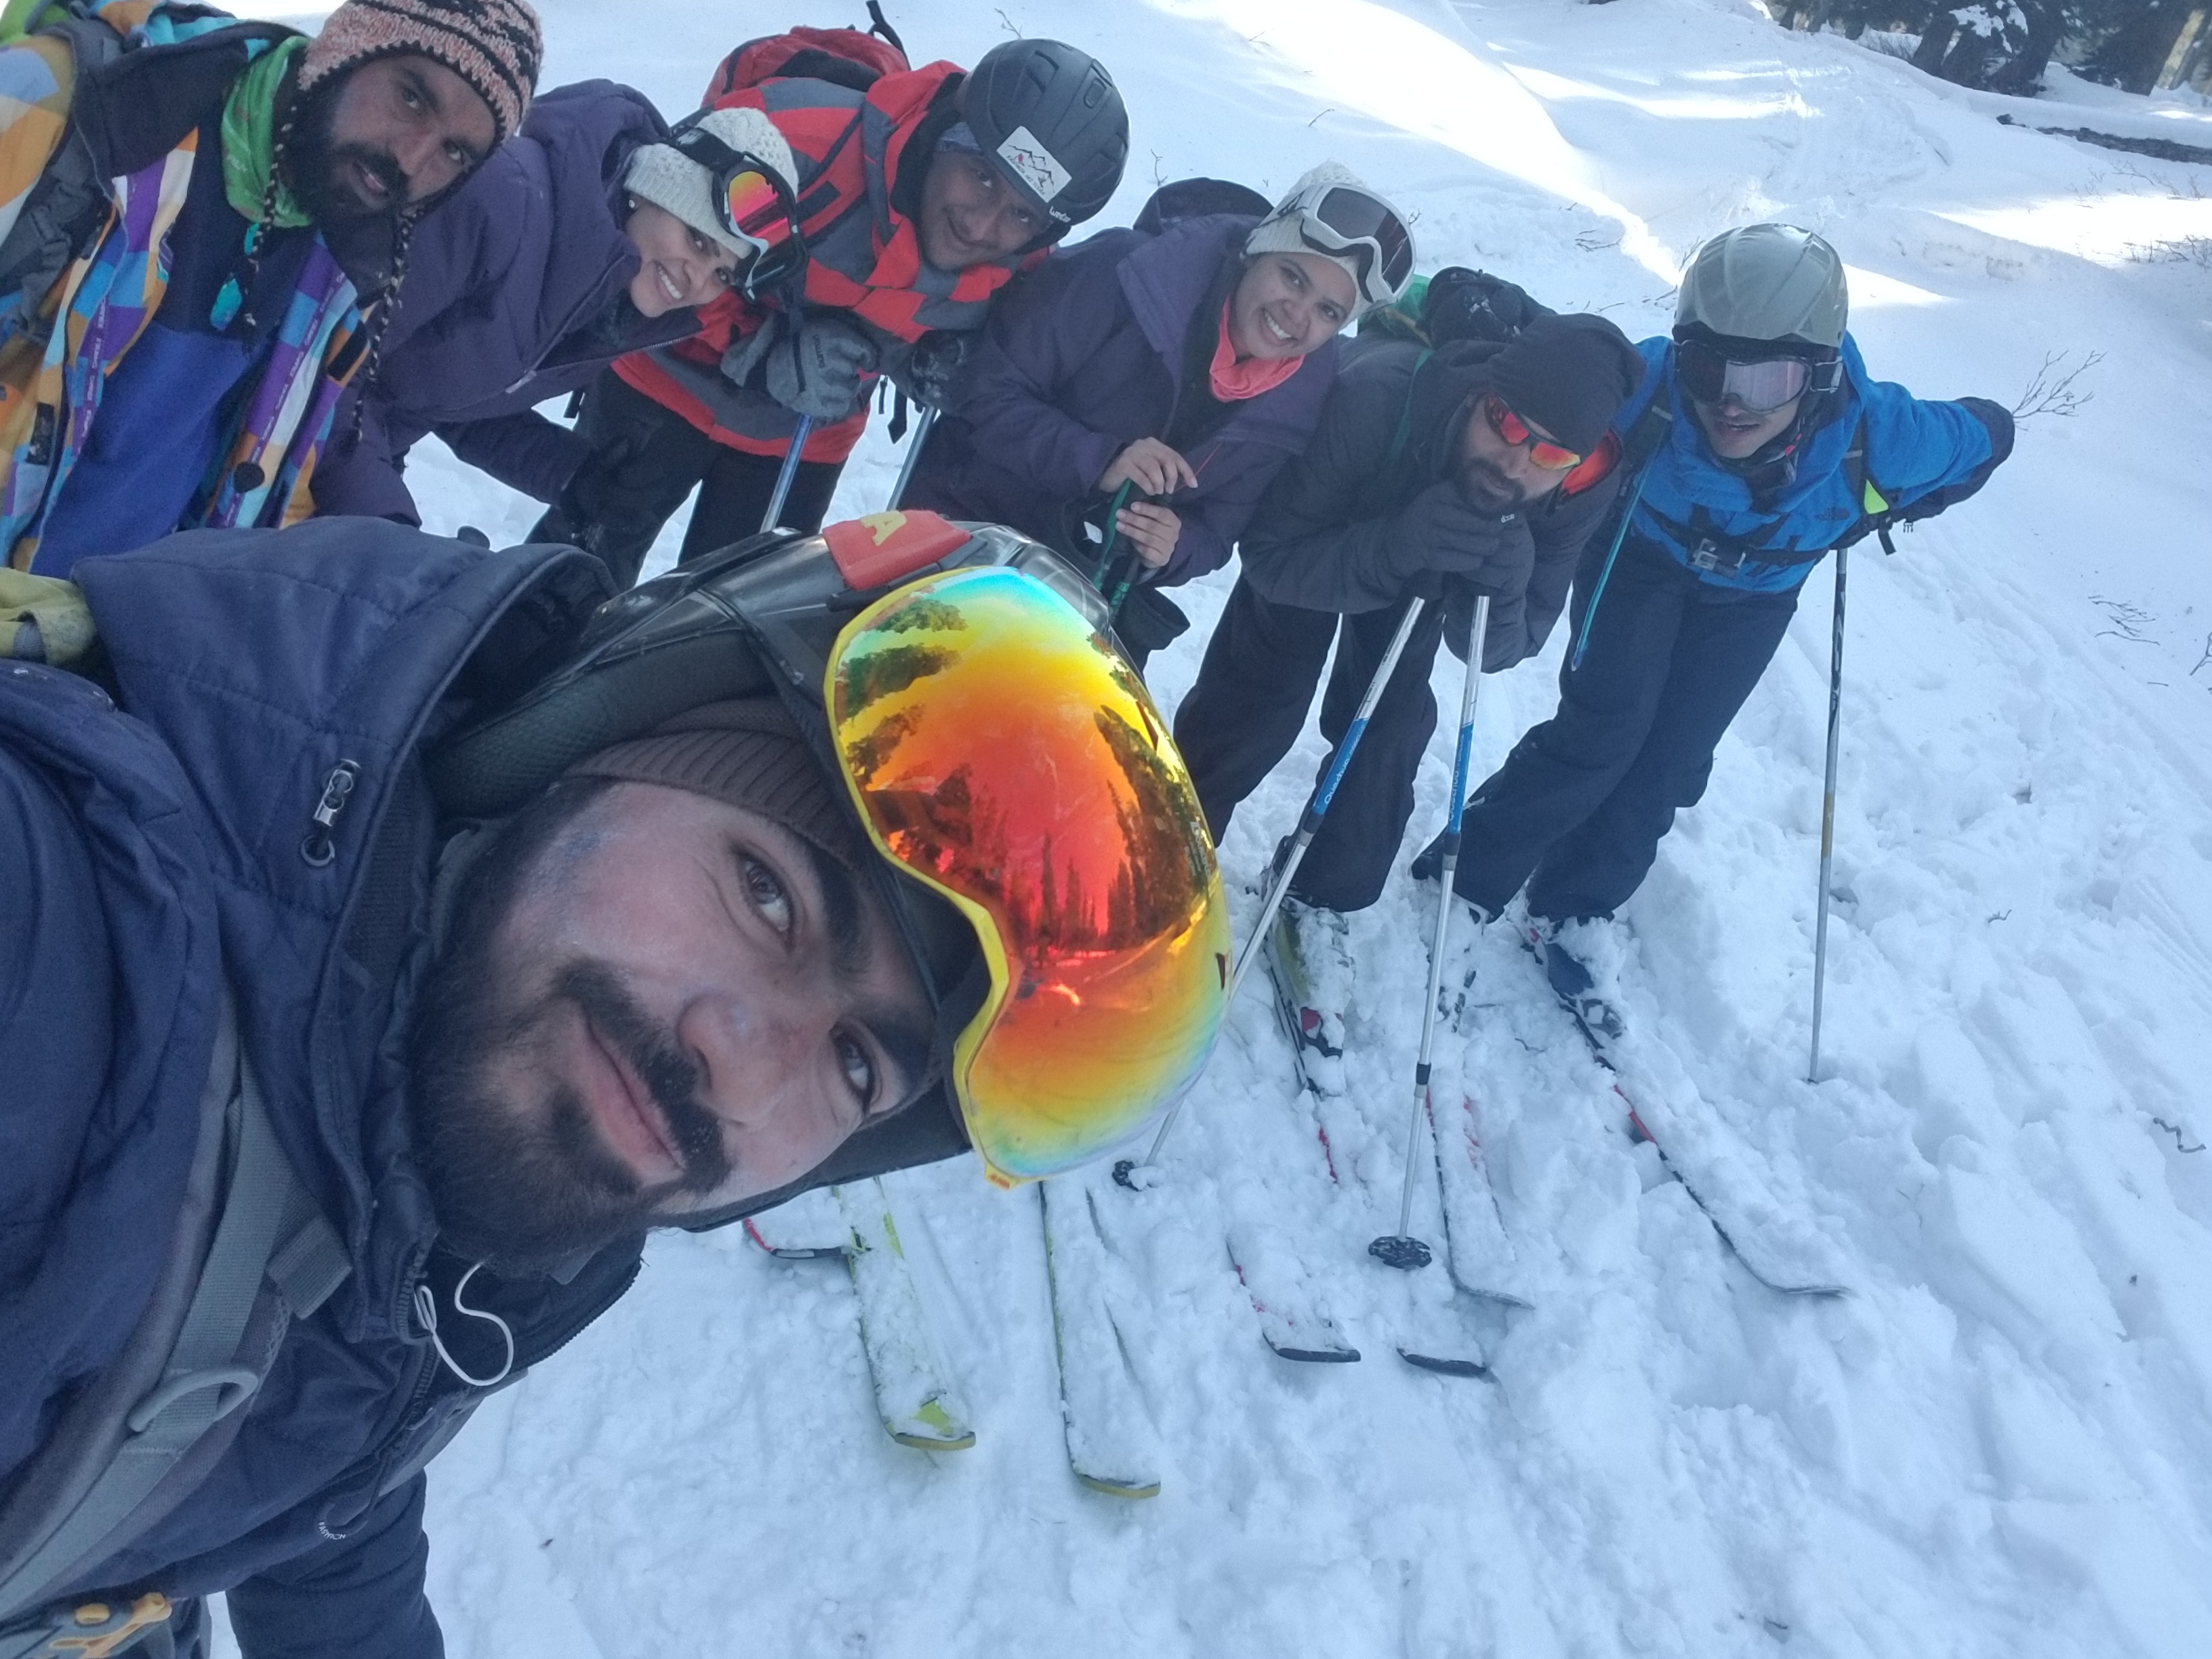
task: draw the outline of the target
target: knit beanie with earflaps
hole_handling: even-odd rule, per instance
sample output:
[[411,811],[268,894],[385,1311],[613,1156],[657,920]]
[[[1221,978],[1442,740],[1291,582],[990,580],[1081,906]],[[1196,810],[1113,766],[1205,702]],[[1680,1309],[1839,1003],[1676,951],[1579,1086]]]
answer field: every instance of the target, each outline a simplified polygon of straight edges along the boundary
[[526,0],[344,0],[330,15],[301,58],[296,88],[303,94],[324,81],[376,58],[408,54],[423,55],[454,71],[483,98],[495,120],[496,144],[514,135],[528,109],[543,58],[542,31],[537,14]]
[[[722,222],[714,200],[715,179],[708,169],[669,143],[656,143],[641,146],[633,155],[623,174],[623,188],[630,196],[663,209],[690,228],[742,258],[753,249],[736,240]],[[799,192],[798,170],[788,143],[764,112],[742,107],[713,111],[700,118],[697,125],[734,151],[759,161],[776,175],[794,198]]]
[[779,700],[769,696],[705,704],[673,717],[644,736],[613,744],[575,763],[566,775],[654,784],[680,789],[758,812],[773,820],[856,872],[864,870],[872,851],[844,799],[842,785],[828,774]]
[[1491,388],[1516,411],[1548,433],[1559,445],[1586,456],[1596,451],[1614,415],[1640,384],[1644,362],[1620,331],[1607,319],[1588,313],[1539,316],[1484,365]]

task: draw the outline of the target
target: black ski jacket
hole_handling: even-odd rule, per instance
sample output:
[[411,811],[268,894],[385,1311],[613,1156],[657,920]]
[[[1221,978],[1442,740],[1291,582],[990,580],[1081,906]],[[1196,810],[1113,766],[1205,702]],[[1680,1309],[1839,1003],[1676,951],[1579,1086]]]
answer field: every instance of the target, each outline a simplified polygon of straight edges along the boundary
[[1486,672],[1506,668],[1539,650],[1564,607],[1578,555],[1618,495],[1620,468],[1571,495],[1558,491],[1531,508],[1499,517],[1469,506],[1455,484],[1453,462],[1474,395],[1489,386],[1484,366],[1504,347],[1492,343],[1455,343],[1434,350],[1391,340],[1347,353],[1310,445],[1276,479],[1239,544],[1245,579],[1272,603],[1351,614],[1389,608],[1441,577],[1455,611],[1473,593],[1488,592],[1492,606],[1483,650]]

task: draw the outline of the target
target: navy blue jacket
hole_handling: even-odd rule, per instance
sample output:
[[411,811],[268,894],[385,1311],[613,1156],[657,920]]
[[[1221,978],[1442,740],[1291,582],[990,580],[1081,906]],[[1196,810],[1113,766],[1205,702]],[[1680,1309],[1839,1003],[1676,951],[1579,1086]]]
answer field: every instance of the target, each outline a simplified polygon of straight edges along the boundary
[[[553,89],[536,98],[519,133],[416,231],[374,378],[357,382],[335,418],[336,439],[312,481],[318,514],[353,514],[420,522],[403,477],[408,449],[433,430],[464,460],[538,501],[553,503],[590,450],[568,429],[532,411],[539,402],[586,386],[617,356],[685,337],[696,331],[696,311],[688,307],[647,319],[627,301],[641,255],[625,233],[623,174],[638,148],[667,139],[669,129],[641,93],[608,81],[593,81]],[[358,409],[359,440],[349,436]]]
[[[1169,438],[1194,398],[1205,398],[1216,320],[1254,218],[1211,215],[1177,222],[1156,236],[1133,229],[1109,230],[1054,256],[998,301],[947,416],[938,422],[904,502],[958,517],[1004,523],[1047,543],[1066,546],[1068,514],[1095,495],[1097,481],[1117,453],[1139,437]],[[1229,405],[1221,421],[1184,451],[1200,482],[1166,498],[1182,522],[1175,552],[1153,581],[1178,585],[1225,564],[1270,480],[1307,446],[1336,369],[1336,341],[1310,353],[1295,375],[1267,392]]]
[[[1954,500],[1972,492],[2010,452],[2013,424],[2008,412],[1984,400],[1929,401],[1917,398],[1901,385],[1872,380],[1854,342],[1847,334],[1842,346],[1844,383],[1819,426],[1802,441],[1794,478],[1769,498],[1755,499],[1747,481],[1717,463],[1674,379],[1673,341],[1662,337],[1639,343],[1647,367],[1644,380],[1615,419],[1615,429],[1625,435],[1656,397],[1669,398],[1674,418],[1644,475],[1625,548],[1692,568],[1708,584],[1759,592],[1784,592],[1804,581],[1817,560],[1858,523],[1864,505],[1844,465],[1846,453],[1863,421],[1865,473],[1895,507],[1907,507],[1947,489]],[[1694,550],[1708,538],[1729,544],[1723,568],[1700,568]],[[1736,567],[1734,542],[1750,543],[1752,555]]]
[[[0,1490],[41,1437],[64,1394],[113,1358],[148,1295],[179,1204],[225,968],[279,1140],[349,1253],[352,1275],[312,1318],[293,1326],[234,1442],[203,1484],[133,1547],[86,1574],[77,1590],[152,1586],[179,1597],[227,1589],[247,1654],[434,1659],[441,1646],[423,1595],[420,1467],[479,1397],[441,1365],[410,1311],[416,1283],[451,1273],[411,1157],[398,1058],[428,939],[426,905],[438,836],[417,755],[425,743],[605,595],[597,562],[562,548],[484,553],[382,523],[335,520],[284,531],[194,532],[77,568],[110,656],[120,708],[89,679],[40,666],[0,664],[0,1044],[10,1079],[0,1096]],[[618,1295],[635,1270],[635,1244],[605,1252],[565,1286],[542,1280],[495,1285],[526,1364],[565,1340]],[[317,868],[301,849],[326,778],[342,759],[361,769],[334,832],[335,860]]]

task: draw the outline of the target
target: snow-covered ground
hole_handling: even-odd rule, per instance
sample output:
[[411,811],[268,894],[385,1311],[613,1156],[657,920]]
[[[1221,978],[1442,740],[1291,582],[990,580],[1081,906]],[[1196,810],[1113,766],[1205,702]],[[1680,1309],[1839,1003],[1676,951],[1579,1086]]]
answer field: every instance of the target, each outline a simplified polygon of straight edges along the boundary
[[[1390,1354],[1392,1334],[1441,1311],[1441,1274],[1391,1275],[1363,1252],[1394,1220],[1429,913],[1402,877],[1354,927],[1364,961],[1348,1105],[1328,1125],[1345,1184],[1333,1188],[1263,994],[1249,990],[1153,1191],[1127,1203],[1112,1229],[1135,1367],[1166,1455],[1163,1494],[1133,1504],[1079,1488],[1065,1462],[1036,1197],[993,1192],[963,1163],[890,1182],[980,1443],[951,1455],[902,1449],[877,1428],[844,1275],[768,1260],[735,1232],[657,1242],[635,1293],[553,1363],[489,1405],[432,1474],[432,1590],[456,1659],[1070,1655],[1443,1659],[1793,1654],[2200,1659],[2212,1651],[2212,1115],[2201,1064],[2212,1025],[2212,173],[2034,133],[2086,125],[2212,145],[2203,100],[2129,99],[2078,82],[2045,101],[1962,92],[1839,37],[1789,33],[1730,0],[894,0],[915,55],[971,61],[1012,30],[1079,42],[1110,64],[1133,112],[1135,161],[1108,221],[1126,222],[1156,181],[1207,172],[1278,191],[1315,161],[1343,159],[1416,212],[1424,264],[1478,264],[1644,336],[1664,331],[1680,258],[1711,231],[1770,216],[1820,228],[1850,261],[1854,330],[1875,372],[1929,395],[2019,399],[2039,374],[2074,397],[2024,421],[2014,459],[1971,506],[1853,561],[1823,1080],[1805,1073],[1832,576],[1814,575],[1791,635],[1628,911],[1627,1006],[1672,1110],[1714,1127],[1842,1264],[1850,1296],[1792,1302],[1753,1282],[1649,1152],[1631,1147],[1607,1083],[1503,936],[1455,946],[1473,1018],[1439,1052],[1448,1098],[1472,1100],[1533,1310],[1489,1318],[1493,1383],[1417,1373]],[[683,112],[727,46],[793,21],[852,21],[858,7],[545,0],[549,82],[611,75]],[[1358,1365],[1296,1368],[1267,1353],[1222,1246],[1232,1218],[1334,1311],[1368,1355]],[[538,509],[428,453],[416,473],[431,524],[519,537]],[[1223,858],[1237,886],[1296,815],[1321,747],[1313,738],[1236,818]],[[1478,726],[1478,775],[1552,706],[1559,640],[1539,660],[1489,682]],[[1186,690],[1227,581],[1186,591],[1196,625],[1152,674],[1168,708]],[[878,506],[898,456],[877,430],[847,475],[841,509]],[[1439,738],[1414,832],[1442,821],[1449,757]]]

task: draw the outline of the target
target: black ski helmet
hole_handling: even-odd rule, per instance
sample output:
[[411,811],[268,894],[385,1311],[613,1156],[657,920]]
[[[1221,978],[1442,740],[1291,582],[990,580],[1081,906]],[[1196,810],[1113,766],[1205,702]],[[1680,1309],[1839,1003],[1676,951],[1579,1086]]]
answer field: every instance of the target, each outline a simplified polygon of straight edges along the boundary
[[1086,52],[1055,40],[1025,39],[1004,43],[984,56],[969,76],[962,92],[962,116],[982,150],[1051,222],[1044,240],[1051,240],[1102,210],[1119,185],[1128,152],[1128,118],[1121,94],[1105,68]]

